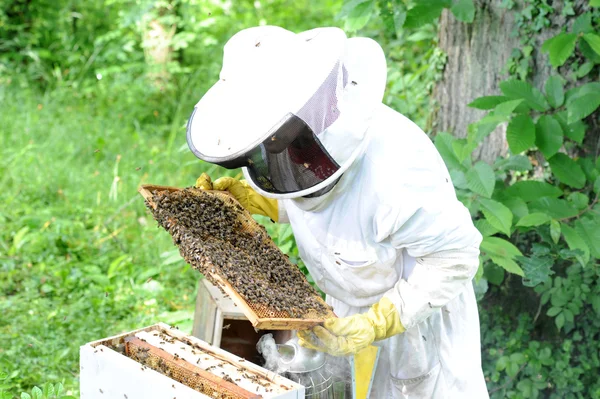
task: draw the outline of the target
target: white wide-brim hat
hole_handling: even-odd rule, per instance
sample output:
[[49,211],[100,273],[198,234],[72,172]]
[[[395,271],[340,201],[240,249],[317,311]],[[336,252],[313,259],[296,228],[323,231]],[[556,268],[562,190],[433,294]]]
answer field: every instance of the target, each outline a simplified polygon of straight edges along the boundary
[[[344,70],[344,85],[341,89],[339,101],[340,117],[333,125],[347,125],[348,120],[357,118],[356,111],[364,119],[369,117],[376,105],[381,103],[386,82],[386,63],[382,49],[374,40],[363,38],[348,39],[341,29],[332,27],[318,28],[296,34],[277,26],[263,26],[243,30],[234,35],[224,47],[223,64],[219,79],[198,102],[188,123],[187,140],[190,148],[196,156],[211,163],[224,164],[262,143],[287,114],[295,114],[304,106],[335,68],[341,63]],[[326,143],[325,148],[345,171],[354,148],[330,148]],[[365,126],[362,132],[348,132],[348,136],[355,136],[360,141],[364,134]],[[357,146],[354,139],[339,144],[345,147]],[[272,197],[291,197],[264,192],[258,188],[262,194]],[[344,115],[344,110],[352,111],[355,115]],[[323,132],[316,131],[317,138]]]

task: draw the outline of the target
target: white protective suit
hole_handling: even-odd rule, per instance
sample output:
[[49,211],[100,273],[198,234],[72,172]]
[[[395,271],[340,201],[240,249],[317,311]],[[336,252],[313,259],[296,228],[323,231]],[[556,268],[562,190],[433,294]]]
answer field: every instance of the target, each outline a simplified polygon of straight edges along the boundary
[[280,222],[290,221],[302,258],[318,286],[327,294],[327,300],[339,317],[362,313],[384,296],[389,297],[397,308],[406,332],[376,343],[382,347],[371,398],[489,398],[481,366],[479,320],[472,279],[479,265],[478,255],[481,236],[473,224],[468,211],[457,199],[447,168],[429,138],[412,121],[382,104],[373,115],[362,152],[331,191],[321,197],[280,200]]
[[488,397],[481,367],[478,311],[471,281],[478,267],[480,237],[466,208],[457,200],[448,171],[431,141],[414,123],[381,103],[386,85],[386,63],[383,51],[377,43],[368,38],[349,38],[339,28],[319,28],[297,34],[278,27],[266,26],[246,29],[233,36],[224,47],[223,67],[219,79],[197,104],[188,124],[187,140],[191,150],[201,159],[229,168],[242,167],[248,184],[260,195],[279,201],[280,221],[290,220],[303,261],[339,317],[367,312],[369,307],[386,295],[395,306],[406,331],[378,343],[382,348],[371,398],[457,398],[480,399]]

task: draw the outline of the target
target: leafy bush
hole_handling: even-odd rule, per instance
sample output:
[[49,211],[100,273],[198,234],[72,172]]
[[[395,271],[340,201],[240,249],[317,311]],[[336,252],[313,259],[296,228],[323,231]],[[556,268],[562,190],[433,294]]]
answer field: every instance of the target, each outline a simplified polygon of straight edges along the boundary
[[[598,272],[600,253],[600,160],[595,149],[588,150],[584,144],[587,135],[593,135],[600,104],[600,83],[588,81],[588,76],[597,76],[600,51],[600,13],[595,9],[578,15],[569,30],[547,40],[542,47],[554,67],[563,66],[545,81],[543,91],[518,78],[510,78],[499,84],[500,94],[476,99],[469,106],[490,111],[485,117],[469,126],[467,138],[458,139],[446,133],[437,134],[435,143],[450,169],[459,198],[468,206],[484,239],[481,246],[482,263],[477,276],[480,296],[489,283],[494,287],[481,304],[483,325],[484,365],[494,397],[529,398],[546,397],[559,398],[600,397],[600,388],[596,377],[600,371],[597,317],[600,313],[600,283]],[[500,123],[505,123],[509,153],[491,165],[473,159],[472,153]],[[527,75],[527,70],[514,70],[516,74]],[[513,275],[523,277],[520,285]]]

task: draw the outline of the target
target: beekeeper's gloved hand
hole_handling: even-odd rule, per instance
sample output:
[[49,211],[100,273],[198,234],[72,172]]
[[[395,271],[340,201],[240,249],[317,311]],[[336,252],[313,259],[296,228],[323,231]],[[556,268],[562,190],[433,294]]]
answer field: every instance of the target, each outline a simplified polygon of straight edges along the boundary
[[326,320],[323,326],[316,326],[312,330],[298,331],[299,344],[304,347],[328,353],[335,356],[342,356],[354,354],[365,348],[375,341],[381,340],[406,331],[401,323],[398,312],[395,306],[388,298],[384,297],[377,303],[372,306],[367,313],[358,314],[344,318],[334,318]]
[[252,214],[258,214],[266,216],[277,223],[279,216],[277,200],[264,197],[256,192],[245,180],[240,180],[230,177],[222,177],[212,182],[210,177],[205,172],[196,180],[196,187],[206,190],[210,190],[227,191],[246,209]]

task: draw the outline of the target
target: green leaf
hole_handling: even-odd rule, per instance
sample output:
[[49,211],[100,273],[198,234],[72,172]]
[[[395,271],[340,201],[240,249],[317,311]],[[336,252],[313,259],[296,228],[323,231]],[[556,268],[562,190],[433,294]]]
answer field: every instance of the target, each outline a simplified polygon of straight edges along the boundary
[[600,82],[591,82],[569,89],[565,94],[567,103],[573,101],[578,98],[584,95],[589,94],[596,93],[600,92]]
[[406,7],[403,2],[397,1],[377,0],[377,5],[379,9],[379,14],[384,26],[387,35],[395,38],[401,31],[401,29],[404,24],[406,17]]
[[591,255],[595,258],[600,258],[600,223],[597,223],[596,221],[589,218],[581,218],[575,222],[575,229],[579,235],[585,242],[590,250]]
[[489,199],[480,198],[479,202],[481,205],[481,209],[486,219],[495,227],[508,236],[510,236],[510,229],[512,225],[512,212],[506,206],[499,202]]
[[567,155],[562,153],[558,153],[548,160],[552,172],[562,183],[572,187],[580,189],[585,185],[586,178],[584,173],[580,166],[571,158]]
[[586,59],[594,63],[600,63],[600,55],[597,54],[586,41],[582,40],[579,43],[579,49]]
[[438,151],[442,157],[449,169],[455,169],[459,170],[464,168],[461,163],[454,151],[453,144],[456,138],[450,134],[445,132],[441,132],[436,135],[434,140],[435,146]]
[[595,52],[599,55],[600,55],[600,38],[597,34],[591,33],[587,33],[583,35],[583,38]]
[[460,21],[469,23],[473,22],[475,12],[475,8],[473,0],[459,0],[450,8],[455,17]]
[[[600,168],[596,168],[594,162],[591,158],[585,157],[581,157],[577,159],[577,163],[579,164],[584,172],[588,181],[592,183],[595,182],[596,178],[600,175]],[[600,160],[600,158],[597,159]]]
[[565,223],[561,223],[561,231],[564,238],[567,243],[568,247],[572,250],[581,250],[584,254],[581,256],[576,256],[579,262],[584,266],[589,262],[590,256],[590,251],[589,247],[583,238],[579,234],[576,230]]
[[22,392],[21,395],[21,399],[31,399],[31,397],[28,393]]
[[566,308],[563,311],[563,313],[567,322],[573,323],[574,319],[574,315],[572,311]]
[[492,255],[490,255],[491,260],[496,264],[500,266],[507,271],[511,273],[516,274],[520,276],[524,276],[524,273],[520,266],[512,259],[508,258],[504,258]]
[[511,151],[515,154],[525,151],[534,145],[535,141],[535,126],[532,119],[529,115],[516,115],[510,122],[507,128],[507,140]]
[[567,130],[564,130],[566,136],[570,139],[578,143],[578,144],[582,144],[587,129],[587,125],[581,121],[579,121],[569,125]]
[[499,230],[492,226],[487,220],[480,218],[481,219],[477,219],[474,223],[475,226],[484,237],[492,236],[492,235],[496,234]]
[[514,353],[510,355],[510,357],[511,361],[520,365],[521,365],[527,362],[527,358],[524,354],[520,353]]
[[600,0],[590,0],[589,6],[590,5],[592,7],[600,7]]
[[345,15],[345,20],[344,29],[349,32],[354,32],[364,27],[371,17],[374,10],[375,1],[371,0],[351,1],[345,4],[344,8],[342,10],[343,15]]
[[467,189],[468,185],[465,173],[461,170],[451,169],[450,172],[450,176],[453,184],[455,188],[462,189]]
[[536,125],[536,145],[547,159],[556,154],[563,144],[563,132],[560,124],[551,115],[542,115],[539,119]]
[[589,197],[586,195],[582,193],[578,192],[571,192],[573,193],[569,194],[568,199],[577,209],[581,210],[587,207],[589,202]]
[[487,262],[484,268],[484,277],[491,283],[498,286],[502,284],[505,276],[505,269],[492,262]]
[[546,213],[553,218],[558,219],[568,218],[576,216],[580,211],[571,204],[565,200],[561,199],[547,197],[543,197],[529,203],[529,207],[532,212],[539,212]]
[[591,298],[591,301],[592,307],[597,314],[600,315],[600,296],[596,295]]
[[547,98],[549,103],[553,108],[557,108],[563,105],[564,101],[564,92],[563,79],[558,75],[553,75],[546,81],[545,88]]
[[506,368],[510,362],[508,356],[502,356],[497,360],[496,365],[496,370],[499,371],[506,369]]
[[511,259],[515,257],[523,255],[519,249],[507,240],[497,237],[484,237],[481,243],[481,249],[487,254],[491,256],[507,258]]
[[576,78],[582,78],[588,75],[594,67],[596,65],[592,62],[587,61],[579,67],[575,73]]
[[562,310],[562,308],[560,307],[551,307],[547,312],[546,314],[550,317],[554,317],[559,314]]
[[41,399],[42,397],[42,391],[39,387],[35,386],[32,390],[32,398],[35,399]]
[[521,226],[526,227],[537,226],[542,225],[549,222],[551,219],[549,215],[542,213],[537,212],[533,213],[527,215],[520,219],[516,226]]
[[554,114],[554,117],[561,125],[563,131],[566,136],[570,139],[580,144],[582,143],[587,127],[585,123],[581,121],[578,121],[572,124],[568,124],[568,114],[566,110]]
[[503,81],[500,84],[500,88],[503,94],[508,97],[514,99],[523,99],[529,107],[540,112],[548,110],[549,106],[543,94],[536,88],[535,88],[528,83],[524,81],[513,79],[509,80]]
[[592,16],[590,12],[586,12],[578,17],[573,24],[572,31],[577,34],[582,33],[588,33],[593,31],[592,20]]
[[550,231],[551,237],[555,245],[556,244],[557,244],[560,238],[561,234],[561,230],[560,225],[558,221],[554,219],[552,219],[550,223]]
[[521,155],[512,155],[505,158],[498,158],[493,166],[497,169],[503,170],[526,171],[531,170],[532,168],[531,162],[527,156]]
[[493,114],[495,118],[498,122],[502,122],[507,121],[513,112],[524,100],[522,99],[515,99],[517,100],[512,100],[500,103],[494,108]]
[[497,105],[505,102],[511,100],[505,96],[482,96],[484,97],[479,97],[467,105],[470,107],[483,110],[489,110],[494,109]]
[[505,190],[506,194],[511,196],[515,196],[520,198],[527,202],[533,201],[543,197],[560,197],[563,193],[561,189],[546,182],[533,180],[518,181]]
[[507,371],[507,376],[513,378],[518,374],[519,370],[519,365],[516,363],[510,363],[507,368],[506,373]]
[[504,122],[508,120],[508,116],[500,115],[495,115],[494,113],[490,113],[480,120],[474,123],[471,123],[468,127],[468,142],[470,147],[476,146],[486,138],[496,127],[500,123]]
[[467,179],[468,188],[475,193],[485,197],[490,198],[494,190],[495,182],[495,175],[493,170],[490,165],[481,161],[475,164],[473,168],[469,169],[466,175]]
[[593,187],[593,191],[598,195],[600,195],[600,176],[599,176],[595,179]]
[[455,139],[452,144],[452,148],[458,160],[462,163],[469,158],[473,149],[474,149],[467,145],[468,144],[466,139]]
[[47,383],[43,385],[43,397],[45,398],[49,398],[54,396],[55,394],[55,390],[54,385],[50,383]]
[[542,52],[548,52],[552,66],[557,67],[562,66],[573,53],[574,51],[578,36],[574,33],[562,33],[548,40],[546,40],[542,46]]
[[408,10],[404,27],[409,28],[416,28],[431,22],[440,16],[443,9],[452,6],[452,0],[420,0],[415,7]]
[[554,273],[552,269],[554,260],[550,257],[518,257],[517,259],[521,264],[525,275],[523,279],[523,285],[530,287],[534,287],[540,284],[547,282]]
[[63,387],[62,383],[57,383],[55,387],[56,394],[57,398],[63,397],[62,396],[64,391],[64,387]]
[[529,211],[526,203],[521,198],[517,197],[506,197],[501,200],[502,203],[510,209],[514,216],[520,219],[529,214]]
[[555,323],[558,329],[560,330],[564,325],[565,321],[565,317],[563,313],[560,313],[555,319]]
[[600,105],[600,92],[596,92],[594,93],[587,93],[567,103],[568,123],[571,124],[581,120],[593,113]]
[[523,398],[530,398],[537,397],[538,390],[531,379],[527,378],[528,379],[521,379],[517,384],[517,388],[521,393]]
[[396,32],[399,32],[402,28],[403,27],[406,20],[407,14],[406,6],[402,3],[394,3],[393,19]]

